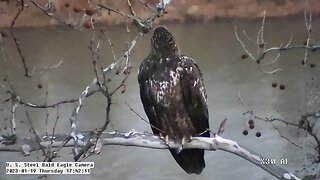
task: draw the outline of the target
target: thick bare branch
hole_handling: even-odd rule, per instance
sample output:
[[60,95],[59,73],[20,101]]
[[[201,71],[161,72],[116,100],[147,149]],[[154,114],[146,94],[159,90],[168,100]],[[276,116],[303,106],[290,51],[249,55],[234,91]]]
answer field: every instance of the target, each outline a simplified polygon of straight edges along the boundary
[[[179,148],[188,149],[202,149],[210,151],[220,150],[228,152],[236,155],[243,158],[256,165],[263,169],[278,179],[283,180],[299,180],[299,178],[289,172],[274,164],[262,163],[263,157],[241,146],[236,142],[216,135],[212,138],[200,137],[193,137],[190,142],[185,143],[182,148],[182,145],[173,141],[166,143],[163,137],[159,137],[148,133],[140,133],[134,130],[132,130],[126,133],[122,133],[117,131],[111,132],[104,132],[102,133],[99,141],[100,145],[94,147],[99,148],[103,146],[112,145],[131,146],[148,148],[153,149],[175,149]],[[39,147],[35,146],[30,138],[26,138],[22,140],[20,145],[15,145],[10,147],[0,144],[0,151],[6,151],[21,152],[24,154],[28,154],[31,152],[39,149]],[[79,138],[77,144],[80,146],[84,146],[88,144],[87,141],[91,141],[91,132],[85,132],[81,133],[78,133]],[[52,147],[59,147],[63,144],[68,137],[68,135],[55,135],[53,139]],[[52,136],[42,136],[43,142],[41,142],[42,147],[45,148],[51,143]],[[65,147],[74,147],[74,142],[70,141],[63,146]],[[96,151],[101,152],[96,149],[91,149],[92,152]],[[1,144],[1,138],[0,141]]]

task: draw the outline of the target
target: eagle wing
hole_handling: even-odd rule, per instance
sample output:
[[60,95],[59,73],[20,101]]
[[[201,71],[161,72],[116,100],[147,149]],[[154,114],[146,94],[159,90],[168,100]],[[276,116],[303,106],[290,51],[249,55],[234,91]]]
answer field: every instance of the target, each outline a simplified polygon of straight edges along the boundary
[[[166,125],[170,125],[169,129],[163,129],[166,131],[172,128],[178,131],[174,133],[182,132],[185,134],[191,134],[195,136],[199,135],[209,137],[209,132],[204,132],[209,129],[207,101],[202,75],[198,67],[192,59],[185,56],[179,56],[178,59],[172,59],[175,65],[172,65],[178,74],[179,79],[179,83],[176,87],[181,94],[176,96],[181,96],[181,108],[179,107],[189,119],[190,124],[188,129],[193,129],[196,131],[188,132],[184,132],[188,130],[184,127],[180,126],[173,121]],[[157,135],[162,132],[161,125],[166,122],[164,119],[168,109],[162,107],[162,105],[157,102],[152,88],[149,76],[154,73],[151,69],[152,65],[148,64],[148,58],[143,61],[139,69],[138,79],[140,88],[140,95],[143,106],[149,120],[153,133]],[[169,150],[177,162],[187,173],[193,173],[200,174],[205,166],[204,155],[204,150],[196,149],[186,149],[179,152],[173,149]],[[172,107],[172,113],[176,110]]]
[[[182,94],[182,98],[184,106],[188,115],[197,134],[193,134],[193,136],[198,136],[209,137],[210,135],[209,129],[208,114],[207,96],[205,90],[202,74],[199,68],[193,59],[186,56],[180,56],[179,58],[181,63],[179,63],[177,68],[182,69],[180,72],[180,85]],[[191,174],[191,173],[200,174],[205,166],[204,155],[204,150],[200,149],[185,149],[178,153],[174,150],[170,150],[170,151],[174,158],[180,166],[182,168],[188,173]]]
[[[182,94],[183,104],[187,113],[190,118],[195,129],[197,134],[202,134],[202,136],[209,137],[209,132],[204,132],[209,129],[208,117],[208,113],[207,98],[204,86],[202,74],[200,70],[194,60],[186,56],[175,57],[181,60],[177,65],[177,68],[183,69],[180,72],[180,85]],[[157,102],[155,102],[155,97],[152,97],[152,91],[149,80],[148,70],[144,68],[151,66],[147,62],[149,61],[143,61],[139,69],[139,73],[138,78],[140,89],[140,97],[143,104],[144,109],[149,119],[152,130],[154,134],[158,134],[161,132],[160,127],[159,117],[157,117],[157,114],[161,114],[161,109],[157,106]]]
[[143,68],[148,67],[143,63],[147,61],[144,60],[142,64],[140,66],[138,75],[138,79],[140,90],[140,97],[143,104],[144,109],[148,117],[150,124],[152,130],[154,134],[159,135],[160,131],[158,123],[158,119],[156,113],[156,108],[154,107],[155,103],[153,98],[149,97],[151,96],[151,86],[149,85],[149,81],[147,73],[147,72],[148,71]]
[[182,95],[185,107],[188,113],[193,125],[198,133],[205,137],[210,137],[209,131],[207,132],[205,131],[209,129],[208,114],[207,96],[205,90],[202,74],[199,68],[193,59],[186,56],[182,56],[182,69],[180,81],[182,90]]

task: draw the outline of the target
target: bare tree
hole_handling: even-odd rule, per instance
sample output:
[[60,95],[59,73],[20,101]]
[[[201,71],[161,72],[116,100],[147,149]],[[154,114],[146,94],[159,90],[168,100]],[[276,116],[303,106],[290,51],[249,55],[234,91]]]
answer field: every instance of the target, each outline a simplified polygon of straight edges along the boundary
[[[170,1],[162,1],[152,4],[139,0],[134,2],[148,9],[147,13],[142,16],[136,13],[131,1],[126,0],[127,10],[121,10],[94,0],[88,0],[88,8],[84,9],[73,7],[73,11],[79,14],[72,20],[62,14],[57,14],[52,0],[38,2],[34,0],[16,0],[17,11],[9,29],[9,34],[1,33],[0,39],[1,65],[5,75],[5,83],[0,83],[2,94],[8,97],[2,102],[7,108],[10,115],[7,121],[9,125],[0,139],[0,151],[20,152],[24,155],[28,155],[32,152],[40,150],[44,156],[43,161],[49,162],[54,160],[59,154],[62,148],[71,147],[74,160],[80,161],[90,156],[100,154],[102,146],[111,145],[133,146],[160,149],[183,148],[195,148],[209,150],[220,150],[232,153],[245,159],[260,167],[278,179],[300,179],[291,173],[273,164],[260,163],[264,157],[241,146],[235,141],[225,139],[220,136],[224,131],[226,120],[223,121],[217,133],[213,133],[212,137],[208,138],[195,137],[189,142],[182,145],[171,141],[166,142],[164,138],[153,135],[147,132],[143,133],[132,130],[125,132],[114,131],[108,132],[106,130],[111,120],[110,113],[113,106],[113,94],[124,92],[126,88],[126,81],[130,75],[131,69],[131,55],[138,41],[152,29],[154,21],[166,14],[166,7]],[[15,33],[15,24],[23,12],[28,10],[30,6],[36,8],[51,19],[55,20],[61,25],[78,31],[84,28],[91,30],[91,38],[89,46],[92,67],[95,77],[82,91],[78,98],[71,98],[51,104],[47,103],[48,93],[46,89],[44,104],[37,104],[28,101],[18,94],[7,67],[9,60],[6,45],[10,38],[13,42],[19,57],[19,61],[24,71],[23,75],[31,79],[37,74],[41,74],[58,68],[62,65],[63,61],[44,67],[30,67],[27,59],[24,55],[22,46]],[[318,50],[320,46],[310,44],[311,36],[311,14],[306,11],[305,18],[308,35],[306,45],[292,45],[290,40],[287,44],[267,49],[263,34],[265,15],[255,43],[259,48],[257,56],[247,49],[244,42],[240,39],[236,29],[236,37],[249,57],[255,62],[260,63],[266,54],[273,51],[279,51],[278,55],[273,62],[278,60],[281,51],[297,48],[305,48],[305,58],[303,62],[307,62],[309,50]],[[125,51],[117,56],[113,48],[114,44],[106,31],[95,22],[95,14],[100,12],[113,13],[128,19],[128,24],[126,28],[127,33],[131,35],[135,32],[132,39],[128,34],[128,40],[124,43]],[[106,101],[104,122],[102,126],[95,129],[83,131],[79,130],[77,124],[81,110],[87,99],[97,93],[102,94]],[[34,127],[29,114],[30,109],[44,110],[46,114],[46,123],[48,123],[49,109],[56,111],[53,129],[44,135],[39,133]],[[279,121],[306,131],[313,137],[317,144],[314,148],[319,150],[319,139],[309,118],[319,118],[319,113],[311,112],[304,115],[296,125],[281,119],[255,117],[258,119],[270,122]],[[71,103],[77,104],[69,116],[70,126],[70,131],[63,134],[55,134],[57,123],[60,119],[60,107]],[[16,125],[17,120],[16,115],[18,109],[23,109],[32,137],[18,137]],[[99,59],[100,48],[102,42],[109,43],[114,61],[110,64],[101,65]],[[114,88],[110,88],[110,76],[114,71],[121,79],[118,85]],[[263,72],[270,74],[280,71],[280,68],[270,72]],[[135,26],[135,30],[129,29],[131,23]],[[140,115],[136,113],[139,118],[147,123]],[[249,39],[248,35],[244,31],[244,36]],[[135,112],[130,106],[131,111]],[[316,158],[319,160],[320,155]]]
[[[289,142],[293,145],[301,149],[301,153],[306,152],[306,157],[307,161],[303,162],[301,170],[296,171],[305,174],[305,179],[319,179],[320,146],[319,121],[320,117],[319,100],[318,101],[319,93],[319,87],[317,87],[317,82],[312,82],[315,84],[311,84],[312,88],[306,88],[308,101],[305,105],[309,111],[301,113],[300,117],[293,121],[289,119],[278,118],[274,117],[263,117],[256,115],[253,111],[249,111],[243,114],[251,114],[255,120],[263,121],[271,124],[283,139]],[[237,40],[242,47],[245,53],[241,57],[246,60],[247,58],[256,63],[261,71],[268,76],[272,76],[277,73],[282,73],[282,70],[287,67],[277,67],[270,71],[265,70],[265,68],[275,64],[281,60],[281,55],[284,53],[292,53],[296,50],[303,49],[304,57],[301,61],[301,68],[305,68],[306,73],[316,66],[313,62],[309,62],[309,54],[320,49],[320,44],[313,39],[312,13],[309,6],[308,0],[303,0],[304,10],[303,15],[305,23],[300,25],[305,27],[305,41],[301,44],[293,44],[292,41],[295,37],[291,35],[290,39],[282,43],[278,46],[268,47],[268,43],[264,36],[265,23],[267,20],[265,11],[261,23],[260,28],[256,35],[256,38],[253,38],[248,35],[244,29],[240,35],[237,26],[235,26],[235,36]],[[285,136],[277,126],[276,122],[297,128],[297,137],[303,137],[305,143],[299,143],[295,140]],[[282,91],[287,87],[282,84],[278,86]],[[254,49],[248,48],[248,44],[254,44]],[[279,85],[275,82],[273,82],[271,87],[276,87]],[[239,93],[239,101],[243,101],[240,95]],[[275,56],[272,58],[269,56]]]

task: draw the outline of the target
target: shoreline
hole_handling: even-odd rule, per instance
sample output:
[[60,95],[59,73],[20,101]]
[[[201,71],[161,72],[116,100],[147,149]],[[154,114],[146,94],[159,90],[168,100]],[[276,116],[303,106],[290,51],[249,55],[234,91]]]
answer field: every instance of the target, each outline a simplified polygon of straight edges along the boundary
[[[263,17],[250,18],[232,17],[234,18],[227,17],[223,17],[225,18],[216,18],[204,21],[205,20],[197,20],[181,21],[163,20],[159,20],[154,23],[154,25],[162,25],[183,24],[190,25],[195,24],[207,24],[219,22],[229,22],[234,21],[253,22],[257,21],[259,23],[262,18]],[[27,28],[25,29],[32,28],[51,28],[49,27],[56,28],[54,27],[61,28],[67,28],[69,27],[60,23],[55,23],[57,24],[43,24],[36,26],[32,25],[34,26],[23,25],[15,26],[15,28],[22,29]],[[299,15],[298,13],[297,15],[283,16],[274,16],[266,17],[266,21],[270,20],[289,19],[304,19],[303,14]],[[108,22],[106,22],[101,21],[96,23],[96,26],[109,27],[125,27],[127,24],[125,22],[121,23],[111,24]],[[0,25],[0,30],[9,30],[10,26],[5,26],[1,27]],[[320,13],[319,15],[313,15],[313,18],[317,18],[320,17]],[[75,29],[85,29],[84,27],[80,26],[80,27]],[[129,22],[129,24],[133,24],[133,22]]]
[[[282,18],[303,17],[304,9],[304,4],[299,1],[294,0],[290,1],[280,0],[240,0],[236,1],[230,0],[219,1],[215,0],[173,0],[166,10],[168,13],[154,22],[157,24],[184,23],[193,23],[195,22],[206,23],[218,21],[225,21],[241,19],[250,20],[254,20],[262,18],[265,10],[266,12],[266,18]],[[95,1],[88,5],[86,0],[54,0],[54,14],[66,22],[76,26],[81,26],[81,20],[90,18],[85,15],[85,11],[90,8],[93,13],[92,17],[96,23],[110,26],[126,24],[128,19],[113,12],[109,12],[104,10],[98,10],[98,4],[94,4]],[[15,27],[33,27],[56,26],[61,23],[48,16],[32,4],[28,4],[15,23]],[[0,28],[10,27],[12,21],[16,15],[18,9],[13,1],[8,1],[10,3],[0,2]],[[101,4],[116,9],[123,10],[124,13],[130,13],[126,4],[122,1],[101,0]],[[149,14],[150,10],[140,3],[133,1],[133,7],[138,15],[143,18]],[[320,0],[309,0],[310,11],[315,18],[320,16]],[[157,0],[144,0],[154,6]],[[40,6],[44,6],[43,0],[38,0]]]

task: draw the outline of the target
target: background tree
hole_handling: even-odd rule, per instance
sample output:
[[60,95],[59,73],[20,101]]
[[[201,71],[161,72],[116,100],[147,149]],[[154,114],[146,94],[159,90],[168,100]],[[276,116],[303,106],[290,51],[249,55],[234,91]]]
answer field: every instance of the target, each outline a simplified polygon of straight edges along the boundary
[[[105,131],[111,122],[117,120],[111,118],[110,114],[115,102],[113,98],[116,93],[125,93],[127,86],[126,82],[132,70],[131,55],[136,48],[137,42],[147,34],[154,27],[153,23],[166,14],[167,1],[123,1],[127,8],[119,9],[119,2],[112,2],[108,3],[97,1],[89,1],[73,5],[66,1],[62,6],[67,10],[57,11],[56,1],[17,0],[15,3],[7,1],[9,7],[15,5],[16,11],[9,28],[2,31],[0,36],[1,72],[4,80],[0,83],[2,103],[1,114],[5,117],[3,121],[0,151],[8,151],[21,152],[25,155],[29,155],[33,151],[41,150],[42,154],[41,161],[54,161],[65,147],[71,147],[74,161],[81,161],[94,154],[99,154],[103,145],[120,145],[164,149],[181,147],[181,145],[173,142],[166,144],[162,137],[155,137],[147,132],[143,133],[132,130],[128,132],[112,131]],[[69,98],[53,103],[47,103],[50,95],[47,82],[38,84],[36,88],[44,90],[44,95],[40,95],[45,103],[34,103],[17,90],[19,85],[13,76],[24,76],[28,79],[35,79],[41,77],[46,77],[48,73],[59,70],[66,60],[61,60],[41,66],[32,65],[25,55],[25,44],[32,45],[32,42],[22,42],[16,34],[16,24],[26,11],[36,8],[44,16],[48,16],[47,20],[64,28],[69,28],[75,31],[90,31],[91,36],[88,46],[90,57],[90,63],[94,78],[87,84],[76,98]],[[317,178],[319,171],[309,171],[318,168],[320,154],[318,124],[319,115],[317,94],[311,94],[319,90],[311,88],[308,97],[313,108],[309,112],[303,113],[296,123],[292,123],[284,119],[272,117],[261,117],[253,111],[239,93],[238,99],[244,106],[248,107],[248,111],[243,113],[243,117],[250,117],[249,128],[253,128],[258,119],[271,123],[281,136],[304,151],[309,148],[314,149],[314,153],[306,156],[309,158],[302,170],[307,177]],[[308,2],[306,0],[305,9],[306,43],[296,45],[291,42],[293,38],[277,47],[269,48],[264,36],[266,17],[266,12],[262,19],[261,27],[257,34],[256,38],[251,38],[244,30],[241,38],[236,27],[235,32],[235,37],[241,45],[245,52],[243,59],[250,59],[257,63],[260,70],[269,77],[287,67],[278,67],[270,71],[264,70],[265,66],[276,64],[280,59],[280,52],[298,49],[304,49],[304,58],[301,62],[303,68],[316,68],[315,63],[309,62],[309,54],[319,49],[320,47],[312,38],[312,16],[309,12]],[[279,179],[298,179],[292,174],[274,164],[261,163],[263,157],[244,148],[236,142],[220,137],[224,130],[226,121],[224,119],[216,133],[212,133],[212,138],[195,138],[182,148],[199,148],[209,150],[221,150],[230,152],[242,157],[262,168]],[[105,118],[101,126],[94,129],[79,130],[78,125],[81,120],[80,114],[87,100],[98,94],[105,99]],[[115,49],[115,37],[111,37],[105,27],[99,24],[99,19],[104,12],[114,16],[121,17],[127,21],[125,28],[127,39],[123,44],[123,52],[118,53]],[[310,139],[310,143],[299,144],[282,135],[275,122],[279,122],[296,127],[300,136],[305,134],[306,141]],[[61,120],[61,111],[69,104],[75,105],[69,114],[70,130],[64,134],[57,134],[56,124]],[[48,128],[43,135],[39,129],[35,128],[31,116],[33,111],[41,111],[45,114],[44,122]],[[20,136],[17,127],[17,123],[25,123],[31,133],[30,137]],[[104,61],[101,48],[110,47],[112,63],[108,64]],[[275,82],[269,86],[282,90],[286,90],[286,84]],[[138,116],[134,117],[149,123],[127,103],[128,108]],[[267,54],[277,52],[275,58],[267,59]],[[248,43],[253,43],[256,52],[247,47]],[[15,46],[15,53],[10,50],[11,46]],[[18,117],[19,112],[23,112],[24,117]],[[12,64],[20,70],[16,71],[12,68]],[[255,136],[260,137],[262,132],[257,132]],[[44,46],[46,42],[42,42]]]

